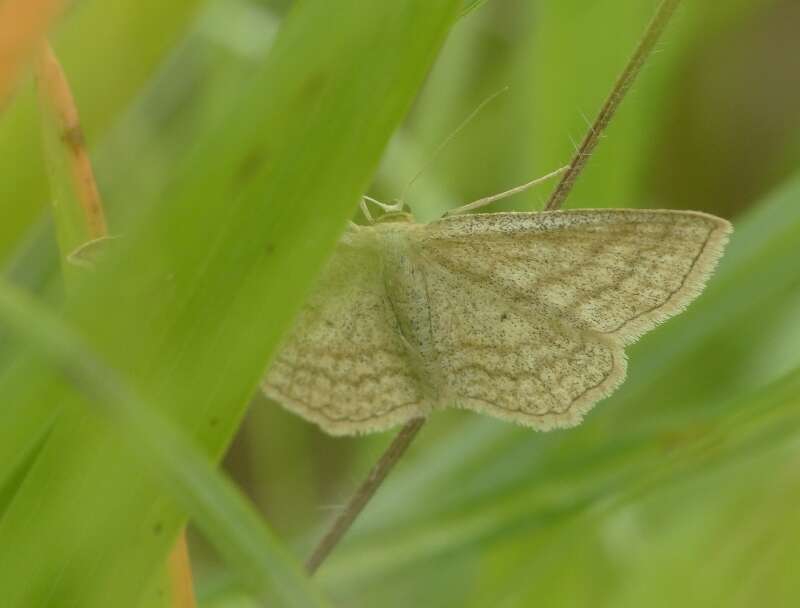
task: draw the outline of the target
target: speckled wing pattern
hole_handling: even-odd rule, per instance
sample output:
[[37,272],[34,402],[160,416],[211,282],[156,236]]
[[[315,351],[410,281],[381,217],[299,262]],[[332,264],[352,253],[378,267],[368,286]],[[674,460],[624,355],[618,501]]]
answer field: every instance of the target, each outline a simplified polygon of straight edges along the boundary
[[701,291],[722,252],[731,225],[723,219],[697,212],[620,210],[577,210],[559,212],[468,215],[442,219],[421,232],[416,246],[435,279],[430,299],[431,310],[446,312],[438,316],[437,345],[442,373],[455,404],[541,430],[576,425],[594,404],[615,390],[624,378],[627,364],[623,348],[660,322],[680,312]]
[[[626,363],[623,347],[660,322],[680,312],[701,290],[720,256],[731,227],[725,220],[699,212],[632,210],[573,210],[536,213],[502,213],[453,216],[425,225],[408,223],[381,232],[381,226],[368,227],[362,245],[337,253],[264,383],[267,394],[335,435],[384,429],[436,408],[451,406],[468,408],[540,430],[576,425],[592,405],[612,392],[624,380]],[[418,290],[398,291],[398,273],[422,286]],[[414,306],[396,302],[421,293]],[[397,258],[398,246],[404,266],[386,260]],[[335,320],[335,332],[324,321]]]
[[266,395],[330,433],[339,435],[382,430],[428,412],[425,396],[409,363],[408,353],[387,302],[381,273],[380,252],[373,249],[369,242],[339,243],[310,298],[295,321],[293,330],[271,364],[262,386]]

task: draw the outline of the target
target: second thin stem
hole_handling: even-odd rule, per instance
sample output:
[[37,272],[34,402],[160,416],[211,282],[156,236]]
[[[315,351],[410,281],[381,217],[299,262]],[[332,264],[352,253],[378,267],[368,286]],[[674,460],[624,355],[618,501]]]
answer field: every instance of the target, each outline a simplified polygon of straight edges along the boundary
[[306,567],[309,573],[313,574],[349,529],[396,463],[402,456],[425,422],[426,418],[415,418],[404,425],[369,473],[367,477],[362,483],[316,548],[306,563]]
[[[653,18],[648,25],[642,38],[616,82],[599,113],[546,205],[547,210],[559,209],[563,204],[597,144],[603,132],[615,114],[621,102],[631,87],[679,4],[681,0],[662,0]],[[425,418],[419,418],[406,423],[376,464],[312,554],[305,566],[312,575],[336,546],[372,497],[393,467],[403,454],[425,423]]]
[[611,91],[572,159],[568,169],[562,177],[546,204],[545,210],[555,210],[561,207],[569,194],[604,132],[641,70],[671,18],[680,3],[680,0],[662,0],[656,12],[625,68],[617,79]]

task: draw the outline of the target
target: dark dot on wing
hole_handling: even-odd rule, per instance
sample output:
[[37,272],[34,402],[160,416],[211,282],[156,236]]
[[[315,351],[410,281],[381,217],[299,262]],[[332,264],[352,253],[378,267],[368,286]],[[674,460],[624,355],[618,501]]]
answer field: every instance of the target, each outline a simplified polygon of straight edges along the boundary
[[503,312],[501,315],[500,320],[503,321],[507,320],[508,318],[508,314],[507,312]]
[[216,427],[219,423],[219,418],[215,417],[212,417],[209,421],[209,425],[212,427]]
[[154,524],[153,529],[153,534],[157,536],[161,534],[163,530],[163,526],[162,522],[158,522]]
[[334,323],[328,319],[325,319],[324,322],[327,327],[334,327]]

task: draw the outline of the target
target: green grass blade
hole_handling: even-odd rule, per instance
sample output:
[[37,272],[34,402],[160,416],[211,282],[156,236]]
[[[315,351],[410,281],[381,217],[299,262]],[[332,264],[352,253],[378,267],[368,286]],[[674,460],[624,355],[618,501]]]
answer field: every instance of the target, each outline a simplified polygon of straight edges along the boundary
[[[126,231],[120,247],[79,289],[67,315],[111,368],[123,370],[133,389],[197,442],[210,457],[217,460],[228,443],[270,355],[373,174],[385,144],[410,105],[457,12],[459,3],[415,0],[369,5],[352,0],[338,3],[301,3],[288,16],[266,61],[243,90],[235,112],[211,132],[198,137],[195,150],[163,199],[145,209]],[[111,596],[116,606],[132,606],[163,559],[185,514],[142,472],[140,465],[79,407],[72,407],[70,393],[61,387],[49,402],[63,409],[46,445],[0,524],[0,545],[18,547],[14,555],[0,554],[0,586],[11,606],[48,602],[55,606],[106,606]],[[56,378],[24,370],[19,377],[48,387]],[[24,417],[28,404],[12,398]]]
[[[196,0],[176,0],[167,4],[153,0],[126,0],[110,3],[103,0],[87,0],[68,12],[52,33],[51,38],[73,88],[82,116],[87,140],[91,145],[98,140],[119,112],[138,92],[163,56],[184,30],[200,3]],[[0,157],[14,160],[14,170],[0,172],[0,206],[3,220],[0,224],[0,259],[4,259],[18,243],[30,224],[46,206],[49,197],[45,166],[40,153],[41,141],[38,111],[31,85],[21,88],[12,104],[4,110],[0,124]]]
[[7,284],[0,283],[0,323],[24,339],[51,363],[56,373],[62,373],[75,388],[86,396],[95,414],[108,420],[105,432],[121,434],[137,457],[148,465],[152,473],[191,516],[192,520],[234,565],[247,586],[268,598],[279,598],[283,605],[300,607],[321,606],[325,604],[304,573],[300,564],[293,559],[234,486],[215,468],[214,464],[178,429],[131,389],[116,371],[104,365],[79,337],[33,299]]

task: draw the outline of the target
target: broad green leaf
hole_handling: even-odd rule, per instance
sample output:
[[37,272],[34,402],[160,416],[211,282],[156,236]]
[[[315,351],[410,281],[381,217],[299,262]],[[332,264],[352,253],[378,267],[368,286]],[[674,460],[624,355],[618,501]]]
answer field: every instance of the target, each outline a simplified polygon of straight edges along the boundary
[[104,365],[79,337],[33,299],[7,284],[0,283],[0,325],[22,337],[52,365],[51,372],[62,375],[87,398],[86,405],[93,410],[87,413],[100,421],[103,432],[126,441],[130,451],[148,467],[150,472],[192,517],[193,521],[231,562],[251,589],[288,606],[324,606],[323,601],[301,570],[237,490],[214,468],[214,464],[179,429],[133,391],[116,371]]
[[[134,390],[187,433],[215,460],[224,450],[282,332],[367,185],[390,134],[406,112],[458,9],[458,1],[430,3],[414,0],[365,6],[351,2],[299,4],[289,15],[267,59],[243,89],[235,111],[209,133],[198,136],[193,152],[161,200],[148,204],[125,231],[121,248],[85,280],[66,314],[106,363],[124,374]],[[10,606],[49,601],[56,605],[105,606],[112,596],[117,606],[133,605],[166,553],[185,512],[145,475],[124,449],[83,411],[70,391],[58,386],[47,403],[63,409],[46,445],[0,523],[0,545],[19,547],[13,556],[0,553],[0,585]],[[51,387],[55,378],[30,366],[14,376],[19,384]],[[30,403],[10,396],[11,409],[24,418]]]

